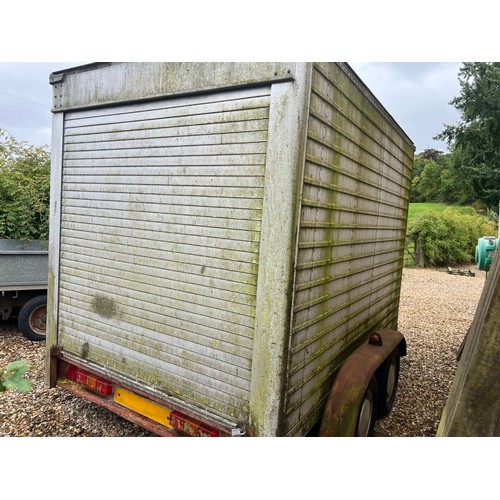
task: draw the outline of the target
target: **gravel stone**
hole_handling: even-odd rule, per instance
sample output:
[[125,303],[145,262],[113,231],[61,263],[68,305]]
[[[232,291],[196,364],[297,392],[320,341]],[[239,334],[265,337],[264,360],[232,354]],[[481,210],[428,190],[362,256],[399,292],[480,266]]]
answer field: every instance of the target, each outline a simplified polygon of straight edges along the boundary
[[[375,435],[381,437],[435,436],[457,367],[456,355],[473,319],[485,280],[485,272],[475,270],[475,277],[448,274],[446,270],[405,268],[403,274],[399,321],[399,330],[405,335],[407,342],[407,356],[402,358],[398,394],[391,414],[375,424]],[[77,397],[59,388],[48,389],[44,381],[45,342],[33,342],[23,338],[14,321],[0,322],[0,369],[5,369],[8,363],[20,359],[25,359],[31,367],[26,377],[33,383],[31,393],[20,393],[10,390],[0,394],[0,436],[29,437],[33,436],[82,437],[102,437],[106,436],[137,437],[154,436],[147,431],[105,409]]]
[[8,390],[0,394],[0,436],[29,437],[134,437],[154,436],[151,433],[99,406],[77,397],[58,387],[50,389],[45,384],[44,373],[45,351],[45,342],[34,342],[27,339],[18,330],[15,322],[10,320],[0,324],[0,369],[5,369],[10,362],[20,359],[25,359],[31,368],[26,376],[32,383],[32,390],[28,393],[24,393]]
[[391,413],[376,423],[375,432],[378,437],[427,437],[436,435],[443,410],[452,385],[458,364],[457,355],[464,338],[472,323],[485,281],[486,273],[473,268],[474,276],[448,274],[447,270],[435,269],[405,268],[403,274],[398,328],[405,336],[407,343],[407,356],[401,358],[399,385],[395,404]]

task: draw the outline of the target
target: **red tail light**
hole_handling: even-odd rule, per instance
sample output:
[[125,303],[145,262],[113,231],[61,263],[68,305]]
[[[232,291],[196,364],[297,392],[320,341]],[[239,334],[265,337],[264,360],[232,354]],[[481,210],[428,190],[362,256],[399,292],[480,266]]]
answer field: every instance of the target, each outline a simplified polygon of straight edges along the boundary
[[113,391],[113,385],[105,380],[98,378],[80,369],[75,366],[71,365],[66,373],[66,377],[69,379],[86,386],[95,391],[103,395],[111,395]]
[[382,338],[379,333],[375,333],[373,334],[372,334],[369,340],[369,344],[378,346],[382,346],[383,344]]
[[174,411],[170,415],[170,423],[172,427],[186,434],[197,437],[220,437],[220,431],[209,427],[194,420],[190,419],[179,413]]

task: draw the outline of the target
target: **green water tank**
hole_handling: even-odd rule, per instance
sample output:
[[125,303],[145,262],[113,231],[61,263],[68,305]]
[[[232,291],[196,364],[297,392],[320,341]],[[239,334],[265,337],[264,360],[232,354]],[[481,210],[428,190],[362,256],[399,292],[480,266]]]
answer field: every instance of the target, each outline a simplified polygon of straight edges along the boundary
[[490,236],[485,236],[478,239],[478,244],[476,248],[475,257],[477,268],[481,270],[488,271],[494,257],[490,254],[497,249],[498,245],[498,238]]

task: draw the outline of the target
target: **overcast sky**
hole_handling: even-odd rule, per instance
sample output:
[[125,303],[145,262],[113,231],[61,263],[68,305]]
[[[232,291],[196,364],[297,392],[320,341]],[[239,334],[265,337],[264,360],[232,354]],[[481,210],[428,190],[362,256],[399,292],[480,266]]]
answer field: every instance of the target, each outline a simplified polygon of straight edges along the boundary
[[[447,151],[447,144],[431,139],[443,130],[443,125],[455,123],[460,119],[454,107],[449,104],[450,100],[459,94],[458,71],[462,63],[421,63],[417,62],[377,63],[350,62],[351,66],[415,143],[417,153],[430,148]],[[35,145],[50,145],[52,89],[49,83],[49,76],[51,72],[80,64],[75,62],[0,62],[0,128],[5,129],[17,139]]]
[[448,150],[447,143],[432,139],[443,130],[445,124],[452,124],[458,122],[460,118],[458,111],[449,102],[461,92],[457,73],[463,63],[439,62],[426,63],[422,62],[372,63],[350,63],[356,72],[413,141],[416,147],[416,153],[432,148],[444,151]]
[[19,141],[26,141],[37,146],[50,145],[51,135],[51,120],[52,88],[49,82],[50,72],[71,67],[78,63],[12,62],[0,62],[0,128],[5,129]]

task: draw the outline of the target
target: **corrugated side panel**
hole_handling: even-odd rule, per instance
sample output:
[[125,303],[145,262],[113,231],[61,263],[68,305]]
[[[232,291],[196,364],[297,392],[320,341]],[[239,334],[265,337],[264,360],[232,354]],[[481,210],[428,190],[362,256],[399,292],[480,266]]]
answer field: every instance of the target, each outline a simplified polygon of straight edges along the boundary
[[302,434],[319,418],[335,373],[346,355],[367,332],[380,326],[396,326],[407,210],[407,201],[413,152],[413,147],[388,118],[384,117],[342,68],[335,64],[314,65],[312,84],[300,226],[296,281],[285,426],[285,435]]
[[254,327],[257,272],[269,113],[270,88],[237,91],[69,113],[65,117],[61,238],[59,343],[66,351],[123,375],[143,387],[152,387],[161,393],[235,420],[247,417]]

